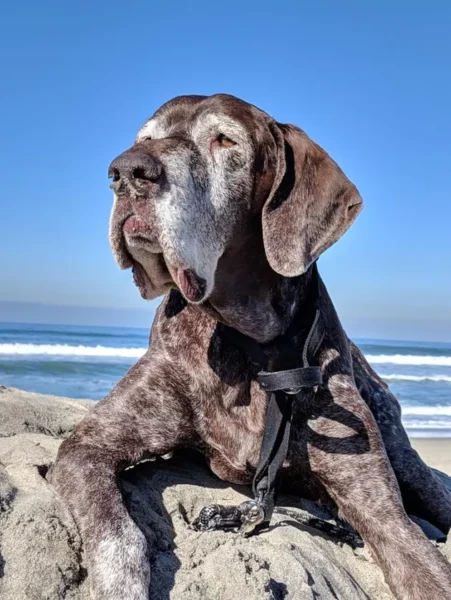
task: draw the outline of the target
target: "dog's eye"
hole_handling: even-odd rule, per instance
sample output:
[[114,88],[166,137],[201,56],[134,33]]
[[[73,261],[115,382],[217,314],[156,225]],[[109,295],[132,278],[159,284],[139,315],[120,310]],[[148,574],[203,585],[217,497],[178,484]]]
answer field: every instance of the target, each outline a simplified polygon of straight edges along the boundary
[[219,146],[226,147],[231,147],[237,144],[235,142],[224,134],[219,134],[217,137],[217,141]]

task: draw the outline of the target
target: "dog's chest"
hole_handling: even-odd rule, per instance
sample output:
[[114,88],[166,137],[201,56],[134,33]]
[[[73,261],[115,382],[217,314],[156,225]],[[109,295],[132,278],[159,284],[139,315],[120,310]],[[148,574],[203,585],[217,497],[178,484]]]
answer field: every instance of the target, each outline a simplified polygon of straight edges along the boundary
[[[224,481],[239,484],[248,484],[252,481],[259,459],[264,430],[266,424],[267,396],[254,381],[248,386],[226,390],[218,386],[209,403],[206,398],[203,407],[196,415],[196,430],[202,442],[202,449],[206,456],[212,471]],[[293,416],[289,452],[284,464],[283,475],[283,487],[288,490],[301,493],[306,497],[315,500],[319,497],[317,486],[311,477],[307,451],[307,422],[304,416],[295,410]]]
[[[223,480],[235,483],[248,483],[252,480],[259,458],[265,424],[268,399],[266,394],[255,381],[255,371],[246,354],[219,333],[215,323],[201,313],[187,309],[173,320],[169,328],[167,320],[164,334],[165,350],[169,350],[173,360],[171,370],[181,375],[178,387],[182,402],[188,401],[191,407],[194,445],[205,454],[213,471]],[[287,464],[289,473],[295,468],[298,473],[303,470],[298,459],[297,442],[303,425],[295,417],[292,430],[293,436],[292,452]]]
[[249,384],[241,384],[228,389],[222,385],[218,385],[209,402],[207,396],[196,414],[196,427],[212,470],[222,479],[236,483],[244,483],[250,481],[258,461],[265,424],[266,409],[267,401],[266,396],[253,382]]
[[[236,484],[250,484],[254,477],[259,460],[264,431],[267,425],[266,417],[268,398],[254,381],[247,391],[245,386],[241,391],[236,389],[225,392],[219,388],[210,403],[206,401],[204,410],[199,414],[196,424],[198,434],[203,443],[201,449],[206,456],[212,471],[222,480]],[[328,503],[330,499],[324,487],[313,474],[310,463],[308,446],[309,434],[309,421],[302,406],[294,405],[288,454],[284,462],[281,474],[281,490],[299,495],[306,499]]]

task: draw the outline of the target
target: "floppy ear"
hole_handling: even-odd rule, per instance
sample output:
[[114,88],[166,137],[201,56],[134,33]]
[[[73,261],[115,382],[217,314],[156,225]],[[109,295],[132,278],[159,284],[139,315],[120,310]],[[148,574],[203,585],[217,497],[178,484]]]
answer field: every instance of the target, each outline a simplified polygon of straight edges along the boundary
[[301,275],[319,256],[325,250],[337,241],[351,225],[362,208],[362,200],[356,188],[347,178],[335,162],[299,128],[289,125],[282,125],[273,123],[271,128],[278,147],[278,158],[275,177],[270,194],[264,205],[262,217],[263,237],[266,255],[270,266],[281,275],[289,277]]

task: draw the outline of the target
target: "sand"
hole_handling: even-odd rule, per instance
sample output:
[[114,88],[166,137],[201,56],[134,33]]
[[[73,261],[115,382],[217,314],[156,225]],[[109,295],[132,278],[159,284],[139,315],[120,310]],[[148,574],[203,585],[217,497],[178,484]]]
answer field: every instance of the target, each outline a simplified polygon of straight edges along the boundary
[[451,476],[451,438],[413,438],[411,441],[412,445],[428,465],[437,469]]
[[[238,600],[300,600],[316,598],[323,600],[388,600],[392,597],[377,566],[368,562],[362,548],[354,548],[301,523],[297,520],[310,514],[333,520],[333,515],[307,502],[285,496],[280,499],[281,506],[291,506],[290,515],[276,514],[270,530],[248,539],[233,533],[200,533],[193,530],[191,523],[202,506],[215,502],[227,504],[237,503],[247,498],[248,489],[228,486],[209,473],[202,460],[190,454],[179,455],[170,460],[147,463],[125,472],[122,481],[123,494],[131,514],[147,536],[152,554],[152,600]],[[0,386],[0,597],[4,600],[89,600],[89,591],[81,541],[71,516],[44,476],[54,459],[60,444],[93,403],[6,389]],[[450,473],[451,440],[414,440],[415,445],[433,466]],[[451,545],[438,546],[451,559]]]

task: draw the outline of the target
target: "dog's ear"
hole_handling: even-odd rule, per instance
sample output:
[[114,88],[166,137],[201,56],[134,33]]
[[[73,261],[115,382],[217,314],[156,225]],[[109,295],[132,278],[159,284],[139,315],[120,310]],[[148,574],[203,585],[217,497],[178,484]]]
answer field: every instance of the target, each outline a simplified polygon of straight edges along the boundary
[[362,200],[356,188],[347,178],[335,162],[299,128],[289,125],[271,123],[271,130],[278,148],[278,157],[275,177],[271,191],[263,207],[262,222],[265,251],[270,265],[275,271],[284,276],[290,277],[302,275],[321,253],[337,241],[350,226],[362,208]]

